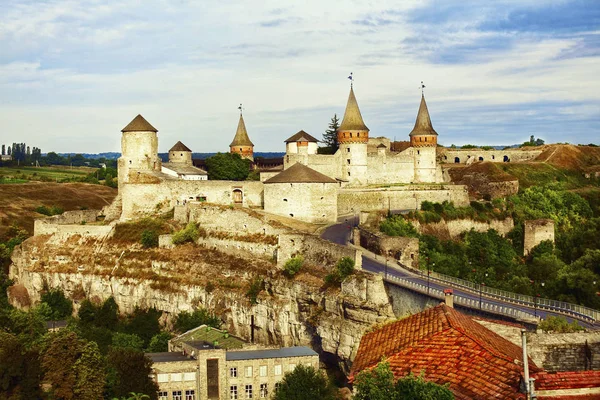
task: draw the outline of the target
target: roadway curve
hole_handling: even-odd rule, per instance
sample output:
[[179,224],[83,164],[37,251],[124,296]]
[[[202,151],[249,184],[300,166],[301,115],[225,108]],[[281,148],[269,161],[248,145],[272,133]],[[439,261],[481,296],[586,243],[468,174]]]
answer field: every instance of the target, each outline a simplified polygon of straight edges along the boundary
[[[572,317],[558,313],[550,312],[546,310],[517,304],[499,299],[487,297],[484,292],[480,298],[480,294],[449,284],[445,285],[432,281],[428,280],[426,274],[417,274],[401,267],[397,263],[393,262],[386,263],[385,261],[378,261],[372,253],[363,250],[362,269],[374,273],[381,273],[405,279],[440,290],[452,288],[455,295],[459,295],[463,297],[471,299],[477,302],[482,301],[488,304],[507,307],[513,309],[529,314],[534,318],[534,314],[544,319],[550,315],[566,317],[570,322],[574,320]],[[321,234],[321,238],[341,245],[348,246],[352,236],[352,228],[358,225],[358,217],[354,216],[340,217],[339,222],[326,228]],[[589,329],[598,329],[593,325],[586,321],[577,319],[577,322],[582,326]]]

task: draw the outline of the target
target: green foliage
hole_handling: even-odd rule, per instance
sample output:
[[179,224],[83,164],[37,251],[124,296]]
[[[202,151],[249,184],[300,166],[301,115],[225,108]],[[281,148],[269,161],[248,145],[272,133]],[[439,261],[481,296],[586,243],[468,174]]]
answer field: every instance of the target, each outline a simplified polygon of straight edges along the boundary
[[284,272],[288,277],[292,277],[298,273],[301,269],[303,265],[304,261],[303,257],[301,256],[297,256],[290,258],[284,265]]
[[144,345],[143,340],[137,335],[118,332],[115,332],[112,337],[112,348],[127,348],[140,351],[143,349]]
[[96,400],[102,398],[106,378],[105,365],[105,360],[98,348],[96,342],[89,342],[82,345],[81,353],[73,366],[75,373],[75,384],[73,390],[74,398],[80,400]]
[[23,345],[15,335],[8,333],[0,332],[0,398],[7,399],[36,399],[41,398],[40,387],[41,372],[39,358],[37,351],[25,349]]
[[47,336],[46,346],[42,354],[41,364],[44,371],[44,382],[50,385],[52,395],[56,398],[68,400],[76,399],[75,392],[75,388],[78,382],[77,371],[74,366],[81,355],[83,348],[83,343],[74,332],[64,330]]
[[141,242],[144,248],[151,248],[158,247],[158,240],[159,236],[156,230],[149,230],[147,229],[142,232],[141,237]]
[[478,146],[470,144],[466,144],[462,146],[461,145],[461,149],[473,149],[478,148]]
[[58,215],[62,214],[64,211],[64,209],[60,207],[56,206],[48,207],[43,205],[42,206],[38,206],[35,210],[37,213],[49,216]]
[[152,337],[160,333],[160,325],[159,320],[162,313],[155,308],[143,309],[136,307],[133,313],[127,316],[123,322],[121,330],[126,333],[136,335],[142,339],[143,343],[142,347],[147,348]]
[[197,241],[200,236],[200,232],[197,225],[193,222],[190,221],[186,227],[186,228],[174,233],[172,236],[172,244],[178,245],[189,242],[193,243]]
[[323,142],[325,143],[325,147],[321,149],[328,149],[326,150],[321,150],[319,154],[334,154],[339,147],[337,136],[337,131],[339,127],[339,119],[335,113],[328,126],[328,128],[323,135]]
[[325,276],[325,283],[329,285],[339,285],[340,283],[354,272],[355,262],[352,258],[348,257],[342,257],[337,263],[333,271]]
[[556,316],[549,316],[539,324],[537,327],[545,332],[568,333],[580,331],[585,330],[575,321],[569,323],[564,317]]
[[412,375],[399,379],[395,383],[393,373],[388,362],[382,361],[374,369],[361,371],[357,376],[354,385],[356,394],[353,400],[453,400],[455,395],[445,386],[441,386],[431,382],[427,382],[423,376],[415,377]]
[[418,235],[416,228],[408,221],[401,215],[391,215],[383,221],[380,225],[380,230],[387,235],[390,236],[417,237]]
[[59,320],[64,319],[72,315],[73,309],[73,304],[70,299],[66,298],[62,290],[57,288],[57,289],[50,290],[43,293],[41,297],[41,301],[49,306],[52,312],[51,314],[47,316],[51,320]]
[[257,298],[260,292],[263,290],[264,286],[264,281],[262,277],[255,277],[251,283],[247,292],[246,291],[246,295],[250,300],[251,304],[255,305],[256,303],[257,305]]
[[[29,235],[27,231],[14,224],[11,225],[6,234],[4,241],[0,241],[0,278],[7,268],[11,261],[10,257],[14,248],[23,242]],[[3,297],[6,291],[2,291],[2,295]],[[2,282],[1,278],[0,282]]]
[[242,159],[240,155],[235,153],[217,153],[217,154],[205,160],[209,179],[212,180],[226,180],[241,181],[246,180],[250,172],[249,164],[249,160],[245,159]]
[[334,400],[336,397],[336,389],[331,383],[325,375],[311,366],[298,365],[292,372],[286,373],[281,381],[279,386],[275,391],[273,398],[275,400],[313,400],[317,399],[324,400]]
[[153,231],[157,233],[157,235],[170,233],[170,229],[163,217],[159,218],[151,218],[147,217],[140,220],[116,224],[113,236],[113,240],[129,242],[141,242],[142,238],[142,234],[146,231]]
[[177,315],[174,322],[174,330],[178,332],[182,333],[202,325],[205,325],[217,328],[221,327],[221,320],[214,314],[203,308],[199,308],[191,313],[184,311]]
[[147,351],[152,353],[159,352],[168,352],[168,342],[173,336],[168,332],[162,332],[153,336],[150,341]]
[[129,396],[132,392],[146,394],[151,400],[157,400],[158,387],[152,378],[152,361],[141,352],[126,348],[116,348],[110,350],[107,358],[108,370],[107,387],[106,391],[109,396],[120,398]]

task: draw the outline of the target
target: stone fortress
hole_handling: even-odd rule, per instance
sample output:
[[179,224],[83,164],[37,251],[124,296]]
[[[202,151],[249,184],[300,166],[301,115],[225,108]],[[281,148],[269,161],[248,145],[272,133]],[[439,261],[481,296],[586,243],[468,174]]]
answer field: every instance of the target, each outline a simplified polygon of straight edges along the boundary
[[[452,201],[459,207],[469,202],[466,186],[444,182],[441,165],[438,161],[437,144],[438,134],[433,128],[425,99],[422,95],[414,128],[409,134],[410,142],[392,142],[384,137],[370,137],[370,132],[362,117],[352,85],[343,119],[337,133],[339,148],[335,154],[318,154],[318,140],[303,130],[285,140],[286,150],[282,167],[261,171],[261,181],[210,181],[202,169],[194,167],[190,148],[179,142],[169,150],[169,162],[163,163],[158,155],[158,131],[139,114],[122,131],[122,155],[119,159],[119,195],[116,209],[124,220],[154,212],[161,212],[189,202],[205,202],[262,209],[266,212],[313,223],[334,223],[339,216],[384,209],[417,209],[424,200],[441,202],[445,200]],[[230,145],[230,151],[252,161],[254,144],[250,141],[241,110],[236,135]]]

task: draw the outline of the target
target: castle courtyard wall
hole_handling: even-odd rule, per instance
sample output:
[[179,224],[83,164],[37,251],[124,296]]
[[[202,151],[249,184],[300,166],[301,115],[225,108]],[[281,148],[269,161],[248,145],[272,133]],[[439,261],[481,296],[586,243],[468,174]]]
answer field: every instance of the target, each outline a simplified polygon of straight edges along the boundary
[[264,185],[264,208],[265,212],[293,218],[312,223],[331,223],[337,221],[337,199],[338,183],[269,183]]
[[458,158],[460,164],[465,164],[473,162],[482,161],[502,163],[503,162],[522,162],[534,160],[536,158],[542,153],[542,149],[530,150],[522,150],[518,149],[504,150],[484,150],[476,148],[470,149],[454,149],[442,148],[438,150],[438,157],[442,163],[456,163],[456,158]]

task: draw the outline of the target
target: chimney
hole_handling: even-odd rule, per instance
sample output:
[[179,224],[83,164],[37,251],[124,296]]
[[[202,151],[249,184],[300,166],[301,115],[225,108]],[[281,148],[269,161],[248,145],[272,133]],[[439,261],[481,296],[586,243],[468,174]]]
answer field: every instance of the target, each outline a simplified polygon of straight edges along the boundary
[[444,289],[444,301],[447,306],[453,308],[453,289],[449,288],[450,289]]
[[529,400],[531,399],[531,390],[529,372],[528,358],[527,353],[527,347],[526,330],[522,328],[521,333],[522,343],[523,359],[524,373],[525,389],[526,399]]

